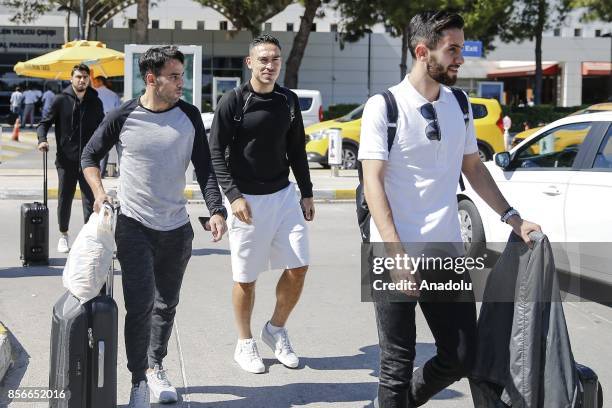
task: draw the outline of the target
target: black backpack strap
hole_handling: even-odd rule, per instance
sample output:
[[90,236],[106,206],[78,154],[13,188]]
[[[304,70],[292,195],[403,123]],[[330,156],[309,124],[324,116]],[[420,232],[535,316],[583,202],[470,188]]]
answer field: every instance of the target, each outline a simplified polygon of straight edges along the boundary
[[[396,134],[398,113],[398,109],[396,100],[393,94],[388,89],[383,92],[379,94],[384,97],[387,113],[387,120],[388,124],[387,129],[387,144],[388,150],[390,153]],[[363,180],[363,172],[360,160],[357,162],[358,177],[360,184]]]
[[280,94],[284,96],[290,113],[290,121],[292,124],[295,118],[295,103],[292,92],[288,89],[284,87],[280,86],[279,87]]
[[236,108],[234,112],[234,121],[238,124],[242,124],[244,104],[242,88],[240,84],[239,86],[235,87],[233,90],[236,96]]
[[[451,90],[457,101],[460,106],[463,115],[466,131],[469,124],[469,101],[465,93],[461,89],[457,88],[451,87]],[[459,183],[460,191],[465,191],[465,184],[463,179],[462,174],[460,174]]]
[[464,122],[466,126],[466,130],[469,123],[469,101],[465,93],[461,89],[457,88],[451,87],[451,90],[457,101],[460,106],[463,116]]
[[386,90],[380,94],[384,97],[387,111],[387,137],[388,151],[390,152],[393,145],[396,134],[397,126],[398,113],[398,109],[396,100],[394,96],[390,90]]

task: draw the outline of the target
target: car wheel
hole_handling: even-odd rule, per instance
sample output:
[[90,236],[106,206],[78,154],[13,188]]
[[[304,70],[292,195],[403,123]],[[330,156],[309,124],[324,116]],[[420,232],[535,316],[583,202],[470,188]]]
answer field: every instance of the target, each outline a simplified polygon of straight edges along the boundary
[[476,207],[470,200],[464,199],[459,202],[458,207],[458,212],[460,225],[461,235],[467,257],[476,258],[484,253],[485,245],[486,242],[482,220]]
[[342,169],[357,169],[357,163],[358,151],[356,147],[352,145],[344,144],[342,150]]
[[490,149],[486,146],[482,144],[478,143],[478,154],[482,162],[484,162],[488,161],[492,159],[492,155]]

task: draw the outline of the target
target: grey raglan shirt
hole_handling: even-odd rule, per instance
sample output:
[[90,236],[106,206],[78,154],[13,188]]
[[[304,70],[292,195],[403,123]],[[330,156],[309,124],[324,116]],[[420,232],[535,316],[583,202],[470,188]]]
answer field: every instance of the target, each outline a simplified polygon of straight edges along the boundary
[[185,225],[189,220],[185,205],[184,191],[186,183],[185,173],[191,159],[207,206],[211,215],[219,213],[226,217],[221,195],[211,162],[210,153],[203,123],[198,108],[180,99],[176,105],[164,111],[151,111],[142,106],[138,98],[126,102],[117,109],[109,112],[84,149],[81,160],[82,168],[97,167],[107,152],[116,144],[120,152],[121,164],[118,196],[122,214],[134,219],[149,228],[160,231],[169,231]]

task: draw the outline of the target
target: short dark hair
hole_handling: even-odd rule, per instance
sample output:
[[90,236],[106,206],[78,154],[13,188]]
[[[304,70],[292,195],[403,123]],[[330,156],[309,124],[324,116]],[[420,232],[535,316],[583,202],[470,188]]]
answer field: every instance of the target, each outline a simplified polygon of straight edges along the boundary
[[88,66],[84,64],[81,63],[81,64],[74,65],[71,72],[71,77],[73,76],[75,71],[87,72],[87,75],[90,75],[90,70]]
[[276,45],[281,51],[281,47],[279,42],[278,39],[268,34],[263,34],[254,38],[249,45],[249,53],[255,47],[262,44],[271,44]]
[[413,58],[416,58],[415,49],[418,44],[422,42],[430,49],[435,49],[443,35],[442,32],[447,29],[463,29],[464,25],[464,20],[459,14],[447,11],[428,11],[419,13],[412,18],[409,24],[409,31],[408,35],[409,41],[409,49]]
[[160,75],[163,66],[170,60],[177,60],[182,64],[184,64],[184,54],[175,46],[151,47],[140,56],[138,61],[140,73],[144,82],[148,71],[152,72],[156,76]]

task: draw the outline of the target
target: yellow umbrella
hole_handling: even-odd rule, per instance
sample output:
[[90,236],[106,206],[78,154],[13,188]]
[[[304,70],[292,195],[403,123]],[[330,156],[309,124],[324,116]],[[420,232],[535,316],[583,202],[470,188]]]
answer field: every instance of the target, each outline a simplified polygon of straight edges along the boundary
[[86,64],[95,72],[95,76],[101,75],[107,77],[120,76],[124,76],[124,54],[120,52],[106,47],[104,43],[97,41],[78,40],[66,43],[62,48],[40,56],[25,62],[19,62],[14,67],[14,71],[19,75],[48,79],[63,80],[69,80],[73,66],[82,63]]

